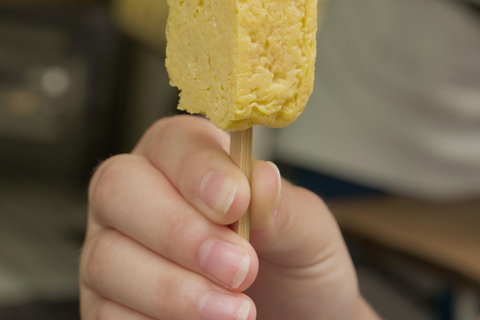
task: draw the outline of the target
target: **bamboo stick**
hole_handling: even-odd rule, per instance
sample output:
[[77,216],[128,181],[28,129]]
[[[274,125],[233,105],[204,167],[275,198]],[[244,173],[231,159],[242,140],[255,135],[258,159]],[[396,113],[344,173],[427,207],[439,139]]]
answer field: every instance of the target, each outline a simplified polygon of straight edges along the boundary
[[[251,180],[252,152],[252,148],[253,128],[246,129],[248,130],[231,132],[230,156],[234,162],[242,171],[246,176],[250,184]],[[237,222],[233,226],[233,230],[244,238],[249,242],[250,236],[250,206],[249,206],[244,216]]]

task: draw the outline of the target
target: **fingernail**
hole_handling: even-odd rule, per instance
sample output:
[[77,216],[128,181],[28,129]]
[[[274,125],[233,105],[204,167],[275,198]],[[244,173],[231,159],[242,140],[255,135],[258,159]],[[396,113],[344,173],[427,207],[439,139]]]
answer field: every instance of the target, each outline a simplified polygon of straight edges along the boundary
[[200,315],[203,320],[247,320],[250,313],[251,305],[250,301],[237,297],[217,292],[209,292],[204,295],[200,301]]
[[209,240],[204,243],[200,249],[200,264],[206,272],[217,279],[228,287],[236,289],[243,283],[248,273],[250,266],[250,258],[248,252],[245,251],[230,243],[220,240]]
[[231,206],[235,197],[239,184],[228,176],[220,172],[212,171],[203,178],[201,185],[200,194],[203,201],[207,206],[220,215],[224,215],[227,213]]
[[276,209],[279,203],[281,194],[282,184],[281,174],[279,169],[278,168],[273,162],[267,161],[266,163],[270,165],[274,170],[277,176],[278,185],[278,189],[276,197],[274,204],[274,207],[276,211]]
[[[276,218],[281,197],[281,177],[280,172],[277,166],[273,162],[266,161],[265,163],[269,165],[273,170],[269,172],[266,168],[264,174],[268,174],[269,185],[272,185],[272,188],[275,187],[274,181],[272,181],[275,176],[277,190],[272,190],[269,192],[276,191],[274,195],[276,197],[272,199],[272,195],[270,192],[268,201],[263,201],[263,207],[257,207],[252,215],[252,222],[251,231],[254,232],[260,231],[261,232],[268,230],[274,225]],[[274,177],[271,176],[274,172]],[[272,202],[270,201],[275,200]]]

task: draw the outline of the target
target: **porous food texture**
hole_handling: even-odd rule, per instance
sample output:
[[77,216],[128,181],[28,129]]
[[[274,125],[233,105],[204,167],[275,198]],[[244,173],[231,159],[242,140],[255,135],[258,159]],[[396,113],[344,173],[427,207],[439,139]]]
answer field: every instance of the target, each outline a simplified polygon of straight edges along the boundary
[[283,127],[293,122],[302,112],[313,89],[314,70],[316,52],[317,0],[168,0],[169,12],[167,27],[167,55],[166,64],[172,85],[181,89],[179,109],[192,113],[204,114],[221,129],[229,131],[243,130],[255,125],[266,125],[272,127]]

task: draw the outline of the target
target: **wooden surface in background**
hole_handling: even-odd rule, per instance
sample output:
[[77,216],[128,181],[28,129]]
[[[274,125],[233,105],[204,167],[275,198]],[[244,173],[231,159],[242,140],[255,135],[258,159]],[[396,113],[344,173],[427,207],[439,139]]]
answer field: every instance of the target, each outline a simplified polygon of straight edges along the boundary
[[349,201],[338,201],[329,204],[343,231],[354,236],[424,262],[454,274],[480,287],[480,200],[474,201],[451,203],[432,203],[393,197],[379,197]]
[[33,5],[48,4],[46,5],[52,4],[59,5],[57,4],[64,5],[74,4],[87,3],[91,3],[99,1],[104,1],[102,0],[0,0],[0,5]]

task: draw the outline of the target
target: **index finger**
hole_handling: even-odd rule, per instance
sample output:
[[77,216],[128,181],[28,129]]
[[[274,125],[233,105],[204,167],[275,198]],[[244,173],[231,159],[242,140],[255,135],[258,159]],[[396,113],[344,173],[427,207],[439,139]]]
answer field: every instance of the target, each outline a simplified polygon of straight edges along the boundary
[[144,156],[169,179],[172,184],[191,205],[213,222],[226,225],[238,220],[247,210],[250,200],[250,188],[246,177],[230,158],[227,151],[229,147],[229,139],[226,133],[217,129],[208,121],[201,118],[189,116],[176,116],[159,121],[146,132],[132,153]]

